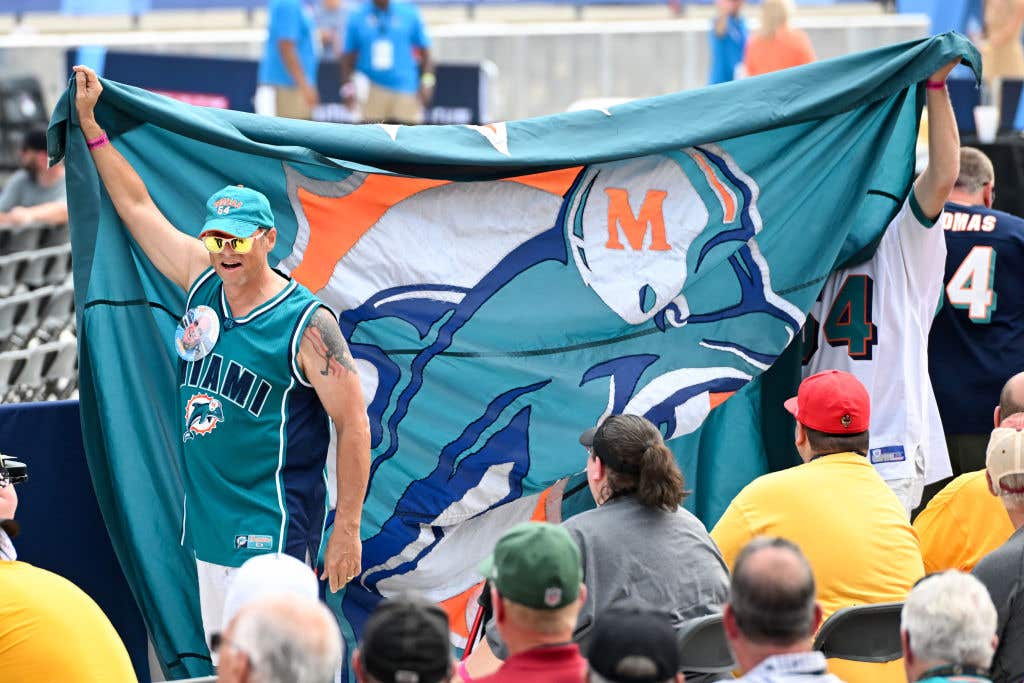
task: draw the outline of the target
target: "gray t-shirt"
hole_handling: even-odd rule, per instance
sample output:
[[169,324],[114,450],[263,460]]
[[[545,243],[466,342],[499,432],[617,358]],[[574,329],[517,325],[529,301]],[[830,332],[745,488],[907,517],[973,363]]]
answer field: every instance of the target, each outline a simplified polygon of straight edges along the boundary
[[992,665],[991,678],[994,683],[1019,683],[1024,677],[1024,526],[1015,532],[1003,545],[983,558],[974,569],[973,574],[986,586],[997,609],[999,643]]
[[35,182],[26,170],[19,168],[9,179],[0,192],[0,212],[7,212],[16,207],[30,207],[57,201],[66,201],[66,189],[63,179],[46,188]]
[[[694,515],[682,508],[669,512],[645,507],[635,497],[627,495],[611,500],[597,508],[576,515],[562,523],[579,545],[582,557],[587,597],[578,619],[574,639],[586,654],[590,633],[596,617],[609,606],[640,605],[669,613],[677,629],[687,620],[719,612],[729,593],[729,573],[722,556],[703,525]],[[493,624],[488,625],[487,637],[493,651],[501,657],[506,651]]]

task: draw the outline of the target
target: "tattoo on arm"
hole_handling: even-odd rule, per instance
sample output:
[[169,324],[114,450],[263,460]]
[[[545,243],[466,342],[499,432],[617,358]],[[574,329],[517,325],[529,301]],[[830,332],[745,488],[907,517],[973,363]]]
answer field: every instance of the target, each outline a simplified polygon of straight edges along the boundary
[[357,372],[350,354],[348,347],[337,322],[330,313],[321,308],[314,316],[312,321],[305,334],[309,337],[317,358],[323,362],[323,368],[319,371],[322,376],[332,375],[339,378],[343,371]]

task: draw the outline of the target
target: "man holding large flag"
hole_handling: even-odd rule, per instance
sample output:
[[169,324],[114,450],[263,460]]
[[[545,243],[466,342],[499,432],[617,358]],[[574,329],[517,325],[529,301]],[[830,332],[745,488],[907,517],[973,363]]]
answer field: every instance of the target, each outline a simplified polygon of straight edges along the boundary
[[271,268],[267,258],[277,239],[275,220],[266,196],[249,188],[229,185],[210,197],[200,241],[177,230],[154,203],[139,175],[110,142],[92,113],[103,88],[93,70],[75,67],[76,107],[89,150],[117,213],[154,266],[166,277],[188,293],[185,315],[177,333],[179,399],[184,459],[185,510],[183,522],[195,551],[203,622],[207,635],[221,628],[224,595],[234,570],[255,553],[284,552],[304,561],[317,561],[322,540],[327,504],[325,468],[331,418],[337,427],[338,516],[325,553],[325,577],[336,592],[359,572],[361,553],[359,527],[369,468],[369,428],[357,371],[335,316],[304,287]]
[[935,71],[925,82],[928,121],[928,165],[915,182],[897,215],[890,223],[871,260],[832,272],[804,325],[804,378],[832,368],[853,373],[867,388],[875,409],[867,458],[901,501],[909,517],[921,500],[924,485],[950,476],[951,470],[941,422],[928,371],[928,338],[937,305],[941,304],[946,255],[944,230],[935,227],[959,174],[959,136],[945,80],[958,59]]
[[[194,560],[189,544],[178,550],[185,479],[193,476],[191,444],[220,438],[235,424],[222,387],[205,366],[239,330],[225,330],[193,375],[175,345],[201,355],[213,327],[210,313],[196,310],[178,335],[175,327],[186,311],[209,307],[219,321],[235,320],[237,301],[218,300],[202,287],[238,282],[249,260],[240,248],[269,250],[269,260],[336,311],[365,395],[373,456],[361,521],[363,568],[358,579],[326,599],[353,644],[380,598],[413,590],[444,604],[458,645],[466,643],[476,566],[504,530],[548,508],[544,490],[583,467],[576,435],[608,413],[636,413],[657,424],[694,491],[687,507],[710,526],[743,485],[793,459],[791,430],[778,396],[791,396],[798,354],[786,352],[831,271],[868,259],[910,192],[924,81],[953,59],[964,58],[979,76],[977,51],[962,36],[946,35],[636,104],[484,126],[327,126],[190,106],[107,81],[92,116],[76,116],[74,89],[59,101],[49,130],[50,159],[66,158],[78,318],[82,431],[100,504],[165,671],[200,676],[210,669],[201,652]],[[193,288],[193,302],[132,242],[87,146],[102,126],[170,224],[197,238],[211,191],[218,217],[245,215],[251,200],[232,193],[237,183],[261,190],[271,205],[277,233],[217,233],[218,265],[242,265]],[[263,531],[239,529],[240,541],[263,545]],[[182,476],[170,454],[184,447],[189,471]],[[183,423],[183,401],[206,392]],[[240,394],[237,362],[228,393]]]

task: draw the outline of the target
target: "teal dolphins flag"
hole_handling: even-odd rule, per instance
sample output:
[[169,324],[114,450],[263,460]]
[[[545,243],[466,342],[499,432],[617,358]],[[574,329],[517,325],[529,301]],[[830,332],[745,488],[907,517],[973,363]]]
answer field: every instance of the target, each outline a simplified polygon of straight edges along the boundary
[[[741,487],[760,474],[791,463],[791,425],[780,404],[800,373],[793,343],[830,270],[866,256],[910,190],[925,78],[951,59],[962,58],[979,73],[979,55],[963,36],[947,34],[737,82],[594,110],[478,126],[353,126],[294,121],[191,106],[107,81],[95,116],[145,182],[156,204],[179,230],[197,236],[208,196],[229,183],[257,188],[270,198],[279,233],[272,263],[319,295],[336,312],[360,372],[371,425],[372,472],[363,514],[363,573],[344,590],[327,598],[351,645],[380,597],[413,590],[443,604],[452,617],[454,645],[463,646],[480,578],[475,568],[505,528],[527,518],[551,518],[572,505],[564,480],[583,469],[586,455],[576,437],[609,413],[642,413],[660,428],[686,475],[689,506],[710,526]],[[208,673],[192,555],[182,528],[181,450],[183,419],[176,402],[175,328],[184,311],[184,294],[159,274],[127,234],[99,180],[77,122],[70,89],[57,106],[49,130],[51,160],[66,159],[80,350],[82,425],[92,476],[115,548],[148,623],[163,668],[173,677]]]

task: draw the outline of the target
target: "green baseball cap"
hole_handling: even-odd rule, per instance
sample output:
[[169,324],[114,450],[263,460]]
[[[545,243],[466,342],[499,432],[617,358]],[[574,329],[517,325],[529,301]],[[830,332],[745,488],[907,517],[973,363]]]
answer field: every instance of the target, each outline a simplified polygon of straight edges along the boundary
[[273,227],[275,222],[269,201],[265,195],[255,190],[237,185],[232,185],[224,188],[212,195],[207,202],[207,214],[201,235],[212,231],[225,233],[235,237],[249,237],[259,229]]
[[493,554],[482,562],[479,569],[485,578],[490,579],[502,596],[516,603],[535,609],[556,609],[569,604],[578,598],[583,577],[580,552],[576,543],[565,529],[560,526],[542,522],[525,522],[512,527],[497,542]]

